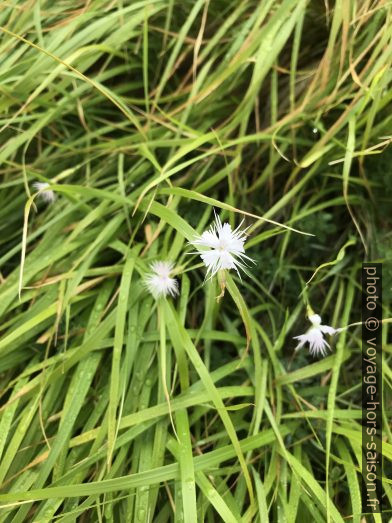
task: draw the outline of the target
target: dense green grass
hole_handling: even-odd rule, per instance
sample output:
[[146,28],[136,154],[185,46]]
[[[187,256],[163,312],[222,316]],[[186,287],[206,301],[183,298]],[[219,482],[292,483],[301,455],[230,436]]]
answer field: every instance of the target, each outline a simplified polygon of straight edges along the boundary
[[[0,338],[1,407],[0,414],[0,522],[128,522],[204,521],[247,522],[360,521],[361,413],[361,329],[358,325],[340,334],[330,356],[314,360],[305,349],[294,355],[294,337],[307,329],[306,308],[308,303],[328,324],[339,327],[360,321],[362,260],[384,261],[384,318],[390,318],[391,260],[391,114],[392,4],[385,0],[339,0],[329,2],[298,0],[166,0],[66,2],[11,0],[0,4],[1,47]],[[237,226],[244,217],[248,231],[247,254],[257,261],[241,279],[232,271],[221,301],[216,278],[205,282],[205,268],[188,243],[213,221],[213,208],[227,221]],[[384,323],[384,520],[391,518],[392,494],[392,349]],[[173,259],[180,284],[180,297],[156,302],[142,284],[151,260]],[[32,187],[35,181],[50,182],[58,200],[46,205]],[[366,516],[368,521],[382,521],[381,516]]]

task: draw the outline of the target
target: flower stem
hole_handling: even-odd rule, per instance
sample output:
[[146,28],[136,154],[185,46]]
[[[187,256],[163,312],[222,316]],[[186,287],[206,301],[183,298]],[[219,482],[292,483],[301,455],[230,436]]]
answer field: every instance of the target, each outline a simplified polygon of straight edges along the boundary
[[225,269],[220,269],[217,274],[218,278],[219,285],[221,290],[221,293],[215,298],[218,304],[223,297],[225,293],[226,283],[226,273]]

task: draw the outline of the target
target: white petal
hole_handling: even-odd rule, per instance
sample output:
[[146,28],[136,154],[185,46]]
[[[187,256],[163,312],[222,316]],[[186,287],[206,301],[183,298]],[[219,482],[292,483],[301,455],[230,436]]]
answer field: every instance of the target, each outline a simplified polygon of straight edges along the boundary
[[295,350],[297,350],[302,347],[303,347],[305,343],[309,343],[309,350],[312,355],[316,355],[320,354],[324,356],[327,354],[327,350],[331,348],[329,344],[324,338],[324,334],[333,335],[337,333],[342,331],[344,329],[336,329],[330,326],[326,325],[321,325],[321,317],[317,314],[313,314],[308,317],[313,326],[304,334],[294,338],[300,340],[300,342]]
[[221,251],[220,254],[220,265],[222,269],[235,269],[236,267],[236,261],[232,255],[227,251]]
[[324,340],[323,335],[320,329],[315,327],[311,329],[307,332],[308,337],[310,353],[313,355],[317,355],[320,353],[325,356],[327,353],[327,348],[330,348],[329,344]]
[[151,266],[152,274],[147,275],[144,281],[147,288],[152,295],[156,298],[163,297],[168,295],[175,296],[178,292],[178,284],[175,278],[170,277],[170,273],[175,265],[171,262],[163,261],[152,262]]
[[212,250],[201,253],[200,255],[203,261],[207,268],[207,274],[211,273],[211,277],[212,276],[218,272],[222,267],[220,265],[220,255],[219,251],[215,250]]
[[151,263],[151,265],[150,266],[153,272],[162,277],[168,277],[173,269],[174,265],[172,262],[164,261],[158,261]]
[[318,327],[313,327],[304,334],[294,338],[300,341],[295,350],[299,350],[301,348],[307,343],[309,344],[309,351],[313,356],[320,354],[324,356],[327,354],[327,348],[330,348],[329,344],[324,339],[323,334]]
[[50,203],[54,202],[56,198],[56,194],[52,190],[48,189],[50,187],[49,183],[45,182],[35,182],[34,181],[33,186],[36,190],[40,192],[40,193],[39,197],[44,201],[48,203]]
[[50,186],[49,183],[45,182],[34,182],[32,186],[38,190],[44,190],[48,188]]
[[320,325],[322,320],[320,316],[318,314],[314,314],[308,317],[309,321],[315,326],[319,326]]
[[244,248],[245,236],[235,231],[232,231],[230,224],[226,223],[223,226],[219,235],[219,239],[221,244],[232,253],[244,253]]
[[194,243],[192,244],[211,248],[218,248],[219,246],[219,239],[215,231],[211,230],[207,231],[205,231],[198,239],[191,243]]
[[229,223],[222,224],[221,219],[215,214],[215,220],[211,227],[200,236],[190,243],[195,246],[204,248],[209,250],[203,250],[199,253],[203,261],[207,268],[207,273],[211,277],[221,269],[229,270],[234,268],[239,275],[239,269],[244,269],[246,264],[244,260],[254,261],[245,255],[244,244],[246,237],[244,231],[240,229],[242,223],[233,231]]
[[298,335],[300,336],[295,336],[294,339],[298,339],[299,341],[298,345],[296,346],[295,351],[299,350],[300,349],[304,346],[307,341],[307,336],[305,335]]
[[324,325],[320,325],[319,327],[322,332],[326,334],[332,335],[339,331],[338,330],[330,326]]
[[229,243],[233,240],[233,235],[231,227],[229,223],[224,223],[221,227],[219,231],[219,239],[221,242],[225,242]]

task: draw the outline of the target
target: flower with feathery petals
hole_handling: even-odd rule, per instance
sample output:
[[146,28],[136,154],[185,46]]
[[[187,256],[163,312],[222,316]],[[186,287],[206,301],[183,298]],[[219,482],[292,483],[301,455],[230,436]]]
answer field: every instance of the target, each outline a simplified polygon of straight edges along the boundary
[[50,203],[54,202],[56,198],[56,194],[52,190],[48,189],[50,186],[50,184],[46,182],[35,182],[33,185],[36,190],[39,191],[40,196],[45,203]]
[[329,326],[321,324],[321,317],[317,314],[312,313],[307,317],[312,324],[312,326],[304,335],[295,336],[294,339],[300,340],[295,350],[296,351],[302,348],[307,343],[309,343],[310,354],[314,356],[320,354],[325,357],[329,348],[330,350],[330,346],[324,338],[324,334],[334,335],[344,329],[335,329]]
[[168,295],[175,296],[178,292],[178,283],[176,279],[169,276],[170,275],[175,265],[171,262],[165,261],[157,261],[150,264],[151,272],[145,279],[145,284],[150,293],[156,298],[164,297]]
[[190,243],[195,246],[203,248],[208,250],[203,250],[199,253],[207,269],[207,273],[212,277],[222,269],[235,269],[239,275],[238,268],[244,269],[245,264],[244,259],[255,261],[245,255],[244,244],[246,240],[245,230],[240,229],[243,222],[233,231],[229,223],[222,223],[219,217],[215,214],[215,221],[207,231]]

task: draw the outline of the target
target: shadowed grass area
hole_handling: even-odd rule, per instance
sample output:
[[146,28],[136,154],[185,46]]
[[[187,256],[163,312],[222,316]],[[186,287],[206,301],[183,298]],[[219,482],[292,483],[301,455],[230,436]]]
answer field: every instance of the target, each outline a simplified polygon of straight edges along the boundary
[[[0,18],[0,174],[0,522],[235,522],[361,521],[361,325],[354,326],[333,339],[331,352],[325,359],[313,359],[305,348],[294,354],[295,336],[307,330],[306,307],[310,305],[326,324],[338,327],[361,321],[361,263],[365,260],[384,262],[384,318],[391,318],[391,129],[392,4],[385,0],[338,0],[324,3],[301,0],[187,0],[63,2],[13,0],[1,3]],[[225,295],[219,302],[219,279],[205,279],[206,269],[190,243],[214,221],[214,211],[234,228],[244,221],[247,232],[246,254],[255,260],[240,279],[234,270],[227,276]],[[383,330],[383,446],[384,460],[383,501],[387,519],[392,517],[391,345],[387,320]],[[155,301],[142,282],[154,260],[173,260],[180,293],[173,299]],[[49,183],[57,198],[49,204],[32,184]],[[369,521],[383,522],[380,515],[366,516]]]

